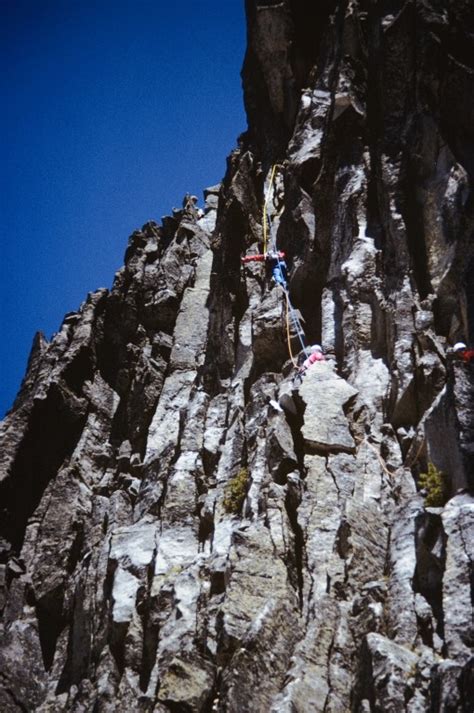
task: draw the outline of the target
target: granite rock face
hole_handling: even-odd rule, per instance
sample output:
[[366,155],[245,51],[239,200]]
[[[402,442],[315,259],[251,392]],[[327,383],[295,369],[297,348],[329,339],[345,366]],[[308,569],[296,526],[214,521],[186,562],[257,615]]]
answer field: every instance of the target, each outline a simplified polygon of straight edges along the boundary
[[[18,399],[1,426],[0,475],[0,709],[6,712],[270,712],[467,711],[474,697],[472,602],[474,523],[474,366],[458,360],[449,348],[456,340],[474,341],[473,235],[474,13],[470,1],[247,1],[248,47],[242,75],[249,126],[230,158],[222,185],[207,189],[204,213],[189,199],[159,226],[152,221],[133,234],[112,289],[90,294],[77,313],[69,314],[50,343],[38,334]],[[266,194],[274,239],[287,256],[290,298],[304,326],[308,343],[323,343],[328,357],[297,380],[287,350],[298,353],[298,338],[291,319],[287,331],[285,295],[258,262],[241,266],[241,256],[262,250],[263,204]],[[437,483],[421,487],[420,476],[430,466]],[[433,503],[435,485],[443,497]]]

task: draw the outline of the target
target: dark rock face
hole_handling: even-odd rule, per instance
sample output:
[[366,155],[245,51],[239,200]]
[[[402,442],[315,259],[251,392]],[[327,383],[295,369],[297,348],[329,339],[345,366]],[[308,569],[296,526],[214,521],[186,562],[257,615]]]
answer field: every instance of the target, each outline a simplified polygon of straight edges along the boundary
[[[456,358],[448,348],[455,340],[474,341],[473,235],[474,111],[474,12],[470,0],[278,2],[247,0],[249,44],[243,72],[249,128],[230,158],[223,185],[207,190],[204,216],[188,201],[159,227],[152,222],[133,234],[113,287],[90,295],[77,313],[69,314],[50,344],[37,335],[21,392],[1,428],[0,531],[0,707],[2,711],[230,711],[289,712],[326,711],[468,711],[473,698],[472,566],[474,534],[474,367]],[[296,393],[287,348],[284,293],[257,262],[241,267],[241,256],[262,249],[264,195],[278,247],[287,253],[290,298],[304,321],[307,340],[324,344],[329,360],[310,367]],[[429,507],[430,494],[417,488],[418,476],[433,464],[446,493],[442,507]],[[237,477],[247,487],[244,503],[229,507],[229,490]],[[289,345],[298,352],[297,334],[290,324]]]

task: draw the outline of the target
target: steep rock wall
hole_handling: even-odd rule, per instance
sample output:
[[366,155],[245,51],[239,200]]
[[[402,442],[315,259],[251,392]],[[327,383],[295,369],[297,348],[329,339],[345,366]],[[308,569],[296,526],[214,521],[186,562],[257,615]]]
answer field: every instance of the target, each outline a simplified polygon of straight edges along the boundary
[[[0,604],[2,619],[0,654],[0,705],[4,711],[347,711],[468,711],[472,695],[473,392],[473,367],[455,358],[448,347],[458,339],[473,340],[473,12],[468,1],[328,2],[248,0],[248,50],[242,72],[249,126],[230,158],[222,186],[207,190],[203,217],[189,204],[159,225],[151,222],[133,234],[112,289],[91,294],[77,313],[69,314],[50,344],[37,336],[21,391],[2,428]],[[285,297],[260,264],[241,265],[241,257],[262,249],[264,196],[277,245],[287,253],[290,298],[305,324],[307,340],[323,342],[329,360],[313,366],[298,384],[288,357]],[[419,475],[430,466],[444,473],[442,507],[429,506],[431,493],[419,488]],[[290,323],[289,343],[296,354],[299,340]]]

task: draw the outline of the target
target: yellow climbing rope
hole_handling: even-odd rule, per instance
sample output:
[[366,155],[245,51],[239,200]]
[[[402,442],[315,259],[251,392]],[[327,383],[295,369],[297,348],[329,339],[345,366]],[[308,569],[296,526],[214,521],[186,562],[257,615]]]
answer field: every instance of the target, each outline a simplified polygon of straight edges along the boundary
[[263,254],[267,253],[267,207],[270,197],[273,185],[274,178],[277,166],[275,163],[272,168],[269,185],[267,191],[263,207]]
[[[299,339],[304,352],[307,354],[307,350],[304,341],[304,337],[298,317],[294,314],[294,310],[290,300],[287,288],[281,285],[285,295],[286,305],[286,329],[288,350],[290,358],[294,367],[297,367],[297,363],[294,357],[291,346],[290,317],[290,312]],[[271,228],[271,221],[268,215],[268,207],[274,182],[276,170],[279,164],[274,164],[271,171],[270,178],[263,205],[263,255],[267,254],[268,232],[269,224],[272,240],[272,250],[278,254],[275,237]],[[279,258],[276,259],[280,265]]]

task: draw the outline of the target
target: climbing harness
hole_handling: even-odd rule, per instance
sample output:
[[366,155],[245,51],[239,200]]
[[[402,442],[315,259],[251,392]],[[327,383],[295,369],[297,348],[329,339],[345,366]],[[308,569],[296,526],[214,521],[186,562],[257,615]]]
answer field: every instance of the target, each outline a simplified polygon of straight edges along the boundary
[[[273,164],[270,179],[263,206],[263,250],[262,254],[247,256],[240,258],[243,264],[251,262],[268,262],[273,263],[271,266],[272,274],[275,284],[283,290],[286,302],[286,327],[288,350],[293,366],[297,366],[291,347],[290,317],[305,356],[309,358],[309,353],[305,343],[305,335],[298,316],[291,302],[287,282],[287,268],[285,260],[285,253],[277,249],[276,240],[272,222],[268,210],[268,206],[272,192],[277,164]],[[267,250],[268,236],[270,233],[271,250]]]

